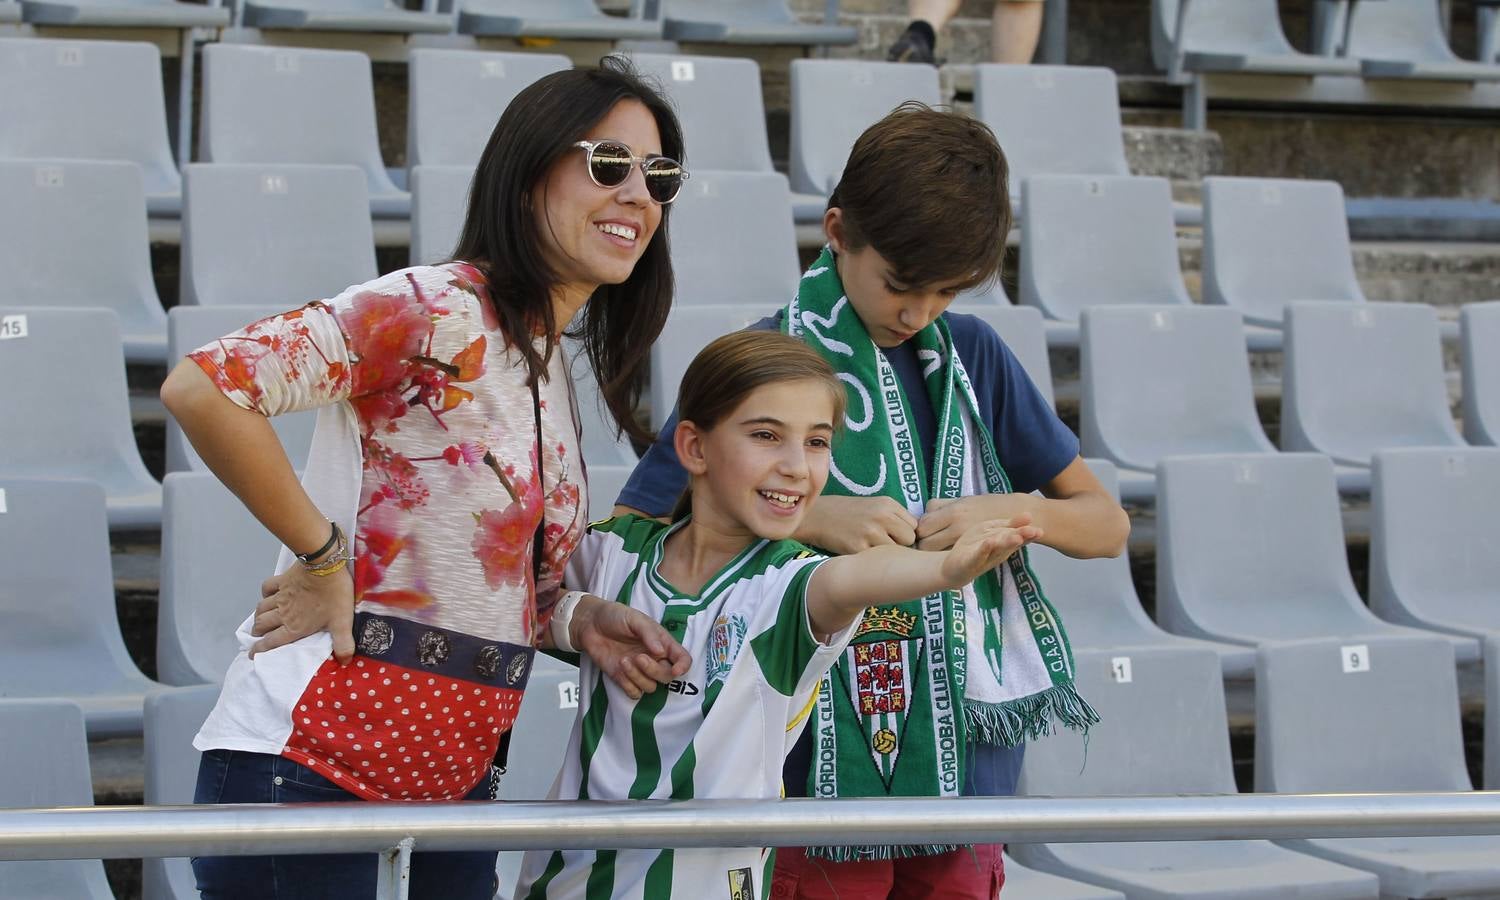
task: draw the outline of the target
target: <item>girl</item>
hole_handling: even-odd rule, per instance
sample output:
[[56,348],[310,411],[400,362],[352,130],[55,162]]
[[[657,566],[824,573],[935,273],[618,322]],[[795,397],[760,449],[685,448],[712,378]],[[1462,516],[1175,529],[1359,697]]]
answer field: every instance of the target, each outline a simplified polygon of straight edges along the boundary
[[[1024,517],[975,525],[946,552],[927,552],[888,546],[830,560],[789,539],[828,478],[835,423],[842,421],[846,390],[825,361],[806,344],[782,334],[751,330],[719,338],[699,353],[683,377],[675,444],[692,480],[673,524],[627,515],[594,525],[569,564],[567,582],[641,611],[662,623],[693,657],[691,669],[664,689],[634,700],[606,681],[586,658],[580,673],[583,701],[552,798],[611,799],[773,798],[780,796],[782,762],[811,709],[814,689],[849,641],[864,608],[960,588],[1042,534]],[[772,853],[762,848],[641,851],[590,850],[527,853],[516,896],[534,899],[604,896],[642,900],[764,897],[768,889]],[[885,686],[876,701],[897,712],[918,673],[885,665],[872,654],[865,672]],[[582,596],[570,591],[563,604]]]

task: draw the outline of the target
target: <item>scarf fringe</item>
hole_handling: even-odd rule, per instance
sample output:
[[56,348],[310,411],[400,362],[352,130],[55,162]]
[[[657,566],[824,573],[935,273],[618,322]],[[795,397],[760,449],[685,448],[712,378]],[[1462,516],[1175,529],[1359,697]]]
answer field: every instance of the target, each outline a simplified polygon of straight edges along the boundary
[[940,844],[923,845],[806,847],[806,855],[810,858],[822,859],[833,862],[880,861],[938,855],[955,851],[966,845]]
[[992,703],[969,700],[964,701],[964,715],[969,741],[1015,747],[1027,741],[1049,736],[1055,730],[1054,720],[1069,729],[1086,733],[1091,726],[1099,722],[1099,716],[1092,706],[1078,694],[1074,686],[1070,683],[1056,686],[1033,695],[999,703]]

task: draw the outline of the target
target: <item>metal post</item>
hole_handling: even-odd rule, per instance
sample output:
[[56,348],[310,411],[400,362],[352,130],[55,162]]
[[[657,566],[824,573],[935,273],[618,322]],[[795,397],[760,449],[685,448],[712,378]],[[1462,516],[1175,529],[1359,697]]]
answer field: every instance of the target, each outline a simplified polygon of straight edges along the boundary
[[194,28],[183,28],[181,34],[177,121],[177,162],[179,170],[191,162],[193,129],[196,37]]
[[1047,0],[1044,11],[1043,31],[1041,41],[1041,62],[1053,65],[1067,65],[1068,24],[1068,0]]
[[376,893],[377,900],[408,900],[410,881],[410,861],[415,842],[413,838],[407,836],[393,847],[383,851],[380,855]]

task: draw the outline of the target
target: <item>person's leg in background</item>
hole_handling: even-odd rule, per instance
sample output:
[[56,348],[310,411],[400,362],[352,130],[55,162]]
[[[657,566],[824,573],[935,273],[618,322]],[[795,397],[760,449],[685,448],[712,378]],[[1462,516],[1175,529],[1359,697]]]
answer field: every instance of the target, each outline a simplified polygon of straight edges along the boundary
[[1044,5],[1043,0],[997,0],[992,17],[992,61],[998,63],[1029,64],[1034,56],[1042,30]]
[[888,52],[888,61],[935,64],[934,46],[936,34],[958,11],[961,0],[908,0],[908,13],[912,21]]

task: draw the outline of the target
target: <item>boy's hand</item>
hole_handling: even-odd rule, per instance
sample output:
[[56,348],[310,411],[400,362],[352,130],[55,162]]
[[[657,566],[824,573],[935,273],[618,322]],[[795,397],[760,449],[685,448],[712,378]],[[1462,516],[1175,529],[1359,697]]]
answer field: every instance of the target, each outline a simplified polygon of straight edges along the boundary
[[926,512],[916,524],[917,549],[938,551],[950,549],[966,532],[982,523],[994,520],[1007,520],[1032,513],[1032,504],[1038,499],[1028,494],[982,494],[953,499],[935,499],[928,502]]
[[654,691],[659,683],[668,683],[687,672],[691,664],[691,655],[659,623],[642,613],[622,604],[606,601],[593,595],[585,595],[580,601],[569,624],[571,641],[576,648],[590,656],[605,675],[613,680],[632,700]]
[[846,555],[885,545],[912,546],[917,538],[917,520],[897,501],[888,497],[851,497],[822,495],[810,506],[795,536],[798,540],[836,555]]
[[1023,513],[1011,519],[984,522],[967,530],[947,554],[942,566],[943,577],[954,588],[970,583],[984,573],[1003,563],[1010,555],[1024,545],[1040,538],[1042,534],[1040,529],[1030,524],[1030,515]]

